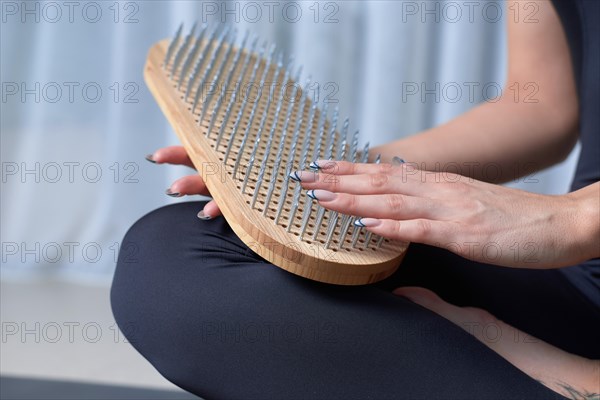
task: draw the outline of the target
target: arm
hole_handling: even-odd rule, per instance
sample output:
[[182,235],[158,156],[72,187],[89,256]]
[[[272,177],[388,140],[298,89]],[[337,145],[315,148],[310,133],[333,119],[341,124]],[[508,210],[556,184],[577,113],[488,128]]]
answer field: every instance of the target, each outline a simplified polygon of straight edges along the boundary
[[[389,162],[395,155],[417,164],[420,169],[433,170],[444,170],[445,165],[452,163],[466,166],[474,162],[482,166],[494,163],[499,166],[502,173],[495,182],[508,181],[554,164],[564,159],[570,152],[577,140],[578,103],[569,50],[560,21],[550,1],[538,1],[539,11],[535,16],[540,22],[528,23],[513,20],[512,15],[508,13],[508,75],[501,100],[482,104],[445,124],[404,139],[374,148],[370,154],[382,153],[383,161]],[[538,103],[523,102],[523,86],[532,81],[539,90],[534,96]],[[461,173],[477,179],[489,181],[480,168],[475,167],[470,171],[466,168]],[[515,84],[519,85],[521,96],[516,103],[509,88]]]
[[325,208],[343,213],[362,217],[355,224],[381,236],[402,241],[422,243],[446,249],[466,258],[484,263],[521,268],[558,268],[576,264],[600,256],[600,227],[598,223],[600,216],[600,182],[565,195],[555,196],[532,193],[485,182],[447,172],[429,172],[416,169],[411,164],[355,164],[343,161],[318,160],[320,174],[309,171],[297,171],[292,174],[317,202]]

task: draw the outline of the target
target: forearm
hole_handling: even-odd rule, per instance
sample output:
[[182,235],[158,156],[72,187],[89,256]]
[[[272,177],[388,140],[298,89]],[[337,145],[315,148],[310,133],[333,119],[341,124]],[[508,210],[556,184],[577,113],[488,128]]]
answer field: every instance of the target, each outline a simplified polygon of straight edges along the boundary
[[[512,180],[561,161],[569,154],[577,139],[578,119],[578,99],[569,49],[558,15],[549,1],[535,2],[539,10],[536,24],[519,23],[516,19],[507,18],[508,58],[506,81],[501,99],[496,102],[485,103],[443,125],[393,143],[375,148],[371,154],[382,153],[384,161],[390,161],[395,155],[417,164],[420,169],[456,172],[482,180],[497,183]],[[506,6],[510,9],[521,6],[516,2],[509,1]],[[521,89],[521,96],[516,95],[515,87]],[[525,91],[530,96],[524,97]]]
[[498,183],[512,180],[557,163],[566,157],[576,142],[576,131],[572,118],[568,119],[541,103],[516,103],[507,98],[494,103],[485,103],[452,120],[447,123],[401,140],[374,148],[371,152],[372,156],[381,152],[383,161],[389,161],[396,155],[409,162],[413,162],[421,169],[435,171],[448,171],[485,181]]

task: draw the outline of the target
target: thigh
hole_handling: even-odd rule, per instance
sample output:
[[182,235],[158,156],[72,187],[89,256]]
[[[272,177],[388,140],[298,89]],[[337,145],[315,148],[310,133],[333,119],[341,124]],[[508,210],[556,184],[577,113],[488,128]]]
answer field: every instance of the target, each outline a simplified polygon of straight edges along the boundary
[[157,210],[138,221],[124,238],[123,249],[130,243],[139,249],[139,259],[128,263],[124,256],[119,258],[111,295],[115,318],[132,343],[164,376],[183,388],[206,398],[307,399],[355,398],[518,399],[541,399],[562,398],[531,379],[455,325],[431,312],[376,286],[347,287],[322,284],[293,275],[266,262],[249,251],[221,218],[210,221],[200,221],[194,216],[203,206],[199,203],[184,203]]

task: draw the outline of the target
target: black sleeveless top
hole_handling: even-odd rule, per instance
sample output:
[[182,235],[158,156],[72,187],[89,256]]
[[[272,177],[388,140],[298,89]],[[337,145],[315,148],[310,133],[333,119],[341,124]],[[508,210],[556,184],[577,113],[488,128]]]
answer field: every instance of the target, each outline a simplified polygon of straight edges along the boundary
[[[596,182],[600,180],[600,0],[551,0],[561,20],[569,45],[578,93],[580,112],[579,120],[581,152],[571,189],[576,190]],[[600,309],[600,259],[594,259],[580,265],[567,268],[561,270],[569,279],[576,286]]]

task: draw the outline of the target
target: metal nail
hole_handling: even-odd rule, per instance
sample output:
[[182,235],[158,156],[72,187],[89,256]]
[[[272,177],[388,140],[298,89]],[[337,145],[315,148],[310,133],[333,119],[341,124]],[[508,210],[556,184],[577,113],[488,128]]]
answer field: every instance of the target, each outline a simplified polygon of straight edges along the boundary
[[[285,118],[285,122],[283,128],[283,135],[281,135],[279,146],[275,158],[275,164],[273,169],[273,173],[265,201],[265,207],[263,211],[263,215],[266,215],[277,181],[277,177],[281,163],[282,158],[287,135],[288,135],[288,129],[291,118],[291,114],[294,108],[293,103],[289,101]],[[302,70],[302,66],[300,66],[294,80],[297,81]],[[297,91],[297,86],[294,86],[292,94],[292,99],[295,99]],[[284,92],[282,89],[282,94],[280,102],[284,100]],[[287,187],[287,182],[284,182],[284,187]],[[293,149],[289,152],[293,155]],[[280,197],[280,199],[285,199],[285,197]],[[288,176],[286,174],[285,180]],[[284,202],[281,200],[280,204]]]
[[333,236],[335,232],[335,228],[336,228],[339,217],[339,213],[337,212],[333,212],[333,214],[330,213],[329,223],[328,228],[328,230],[325,241],[325,248],[329,248],[332,242]]
[[174,37],[171,41],[167,49],[167,50],[163,63],[163,67],[165,70],[168,66],[171,57],[175,49],[180,38],[183,27],[183,23],[179,25],[179,26]]
[[366,163],[368,162],[369,150],[369,142],[367,142],[364,147],[362,152],[361,163]]
[[[189,34],[185,37],[184,41],[176,53],[173,65],[171,72],[170,78],[173,79],[173,77],[176,73],[179,65],[193,38],[194,33],[196,28],[196,22],[192,28]],[[184,78],[180,76],[180,80]]]
[[177,89],[180,90],[183,83],[185,79],[185,77],[192,65],[192,63],[196,57],[199,50],[200,50],[204,35],[206,31],[207,25],[203,24],[200,29],[200,33],[196,39],[194,45],[190,51],[189,51],[187,56],[182,67],[178,84]]
[[[227,50],[225,54],[221,59],[221,61],[213,78],[212,79],[213,84],[218,86],[220,77],[228,60],[231,55],[237,35],[237,30],[234,29],[229,41]],[[214,96],[215,91],[210,91],[207,95],[202,108],[199,120],[200,125],[204,119],[205,113],[209,109],[211,101]]]
[[351,144],[350,150],[351,158],[352,163],[355,163],[357,160],[358,154],[357,156],[359,137],[359,132],[358,130],[354,132],[353,138]]
[[290,157],[286,171],[282,188],[282,191],[275,219],[275,223],[278,224],[284,207],[289,185],[290,174],[292,169],[294,166],[294,161],[304,115],[304,111],[306,104],[308,89],[312,79],[308,76],[302,94],[300,105],[296,110],[296,124],[294,130],[294,134],[292,138],[290,152]]
[[[253,43],[251,50],[247,52],[240,76],[240,81],[237,83],[226,109],[223,121],[219,130],[215,144],[215,150],[218,150],[220,144],[224,134],[234,104],[248,68],[252,53],[254,52],[258,37]],[[266,43],[264,43],[260,50],[251,73],[250,82],[254,79],[261,59],[264,54],[266,47]],[[216,117],[213,116],[209,129],[212,130],[212,125]],[[227,163],[228,152],[224,158],[224,163]],[[242,110],[245,106],[245,102],[242,106]],[[231,147],[230,145],[227,149],[228,151]],[[270,60],[270,57],[267,61],[267,64]]]
[[352,236],[351,245],[352,248],[356,248],[356,245],[362,229],[363,228],[355,224],[357,220],[356,220],[355,218],[352,225],[353,227],[353,232]]
[[[262,135],[267,119],[273,96],[269,94],[265,108],[260,121],[253,147],[247,167],[242,186],[242,192],[244,194],[249,180],[252,167],[253,167],[257,152],[260,146],[260,143],[262,139]],[[277,82],[283,67],[282,62],[282,54],[280,53],[278,58],[274,81]],[[251,124],[249,123],[246,129],[242,143],[242,149],[248,138]],[[237,172],[242,153],[240,149],[234,170],[234,177]],[[258,100],[254,102],[251,118],[253,118],[253,114],[259,102]],[[261,81],[261,88],[264,87],[264,81]],[[255,199],[254,197],[253,200],[252,207],[254,207]],[[265,158],[268,156],[268,152],[265,152]]]
[[223,48],[223,46],[226,37],[229,32],[229,27],[225,27],[218,39],[218,41],[212,52],[211,56],[200,79],[198,83],[195,97],[192,106],[192,113],[194,113],[203,91],[202,88],[203,88],[215,65],[215,60],[217,59]]
[[370,243],[372,235],[372,232],[368,231],[366,232],[365,241],[363,247],[365,249],[367,249]]
[[[279,116],[283,105],[284,91],[282,90],[276,105],[276,113],[275,111],[274,119],[268,138],[265,151],[265,155],[261,163],[255,189],[252,200],[253,209],[263,181],[273,142],[279,121]],[[283,133],[280,143],[284,144],[285,136],[287,133],[287,125],[289,122],[289,114],[284,122]],[[272,194],[272,190],[269,188],[265,201],[264,210],[268,210],[270,198]],[[277,152],[275,159],[275,165],[281,162],[281,152]],[[289,69],[284,75],[283,84],[287,83],[289,76]],[[277,167],[275,167],[273,171],[277,171]],[[272,181],[274,187],[275,178]],[[266,211],[263,211],[263,215],[266,215]],[[287,108],[291,110],[291,106]]]
[[347,234],[351,225],[351,216],[347,215],[343,215],[341,225],[340,233],[338,236],[339,243],[338,244],[338,249],[341,249],[343,245]]
[[[302,218],[300,233],[300,238],[304,238],[303,237],[306,231],[312,210],[312,206],[314,201],[312,197],[308,197],[305,202],[305,206]],[[319,228],[315,226],[315,230]]]
[[322,110],[320,110],[318,132],[318,136],[317,143],[314,150],[313,155],[313,160],[318,160],[320,157],[320,152],[323,145],[323,141],[325,134],[325,122],[327,118],[328,104],[326,102]]
[[[248,37],[248,34],[246,34],[239,49],[236,53],[235,57],[229,70],[219,97],[213,109],[207,132],[207,136],[210,136],[215,122],[220,110],[228,88],[231,82],[231,79],[238,66],[241,54],[245,48]],[[248,51],[244,60],[240,74],[241,79],[243,79],[247,69],[251,53],[254,52],[258,37],[253,42],[250,52]],[[226,125],[229,120],[230,108],[227,107],[222,125]],[[218,142],[215,145],[215,150],[218,150]],[[236,84],[236,91],[238,88]]]
[[200,73],[201,70],[204,63],[208,61],[207,54],[212,45],[214,37],[217,31],[217,27],[215,27],[210,33],[206,39],[206,43],[197,59],[192,72],[189,76],[185,94],[184,99],[187,103],[188,98],[191,93],[192,89],[197,77]]
[[315,240],[320,232],[318,228],[322,225],[324,216],[326,211],[326,209],[319,205],[318,208],[317,215],[315,221],[315,230],[313,233],[312,239]]

